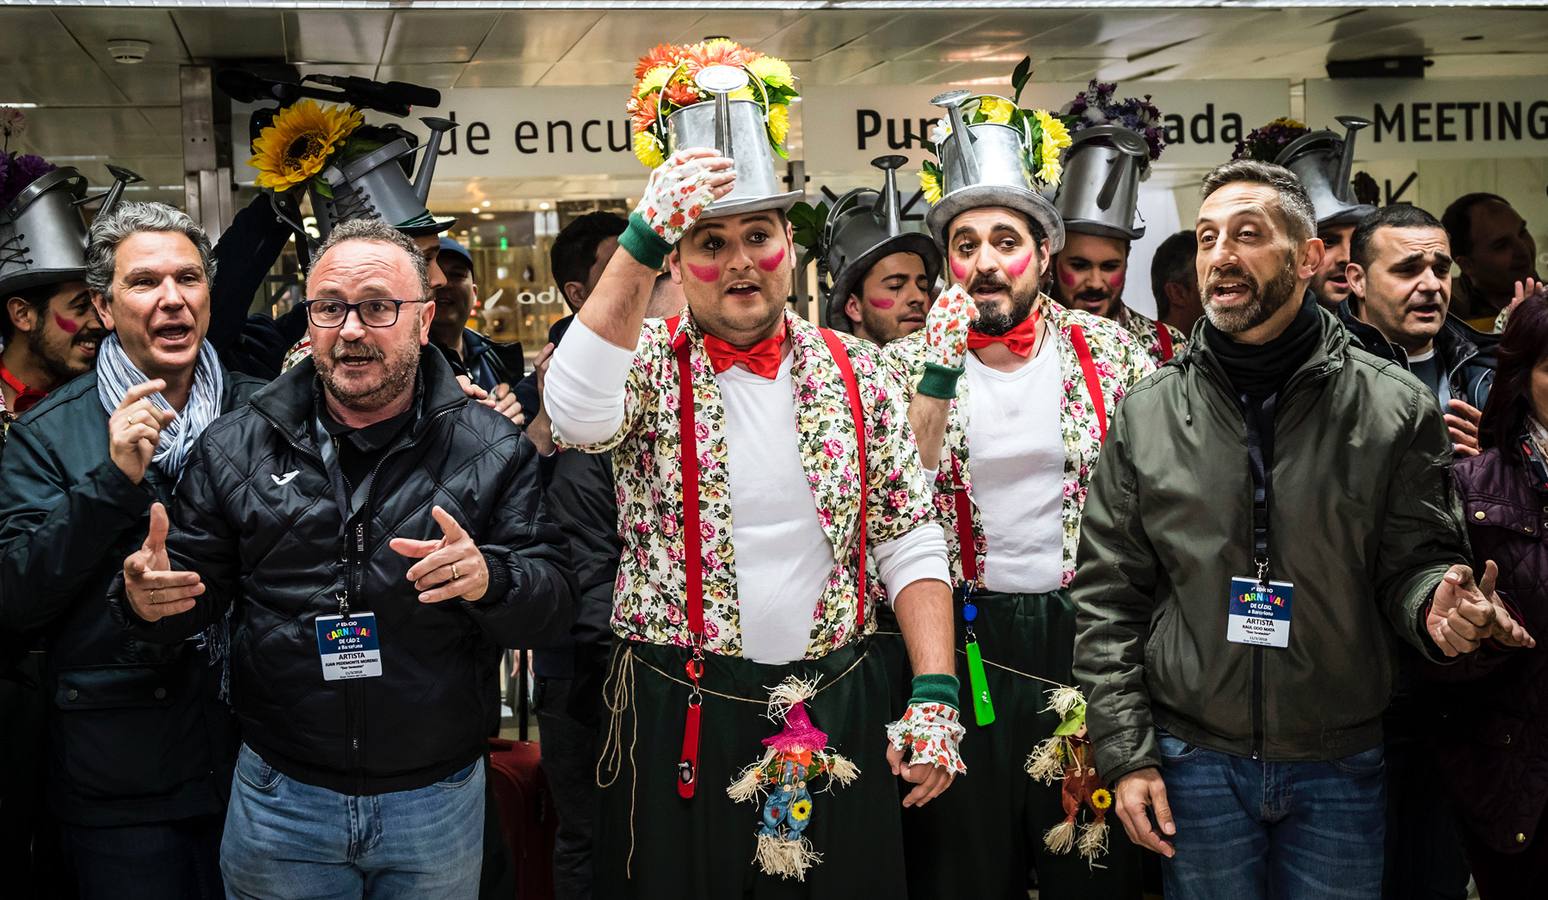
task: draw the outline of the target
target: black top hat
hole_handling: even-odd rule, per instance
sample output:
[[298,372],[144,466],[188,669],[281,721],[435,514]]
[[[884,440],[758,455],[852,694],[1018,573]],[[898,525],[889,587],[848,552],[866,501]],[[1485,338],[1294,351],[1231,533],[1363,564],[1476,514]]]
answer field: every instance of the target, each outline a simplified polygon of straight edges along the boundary
[[926,232],[906,229],[901,219],[900,200],[896,186],[896,169],[908,162],[905,156],[890,155],[877,158],[871,164],[884,172],[884,184],[881,190],[857,189],[845,194],[836,202],[824,226],[821,253],[822,270],[831,274],[831,285],[819,280],[827,300],[826,319],[829,327],[850,331],[852,325],[843,312],[847,300],[876,262],[894,253],[910,251],[922,259],[928,279],[933,283],[940,273],[942,261],[941,250]]
[[1275,163],[1291,170],[1302,182],[1313,204],[1319,228],[1335,225],[1352,224],[1376,209],[1373,205],[1357,203],[1351,184],[1355,132],[1372,124],[1369,120],[1354,116],[1341,116],[1336,120],[1347,129],[1343,138],[1327,129],[1306,134],[1285,146],[1275,159]]

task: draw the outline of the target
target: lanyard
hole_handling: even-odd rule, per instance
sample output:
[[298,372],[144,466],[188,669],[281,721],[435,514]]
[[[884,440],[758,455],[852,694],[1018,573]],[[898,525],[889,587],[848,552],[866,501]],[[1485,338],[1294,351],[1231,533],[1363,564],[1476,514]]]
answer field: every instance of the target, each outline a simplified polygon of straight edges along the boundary
[[[1278,395],[1268,397],[1257,411],[1252,408],[1252,401],[1243,395],[1242,402],[1248,447],[1249,466],[1253,484],[1253,558],[1259,582],[1264,585],[1268,583],[1271,482],[1271,467],[1273,451],[1273,436],[1272,431]],[[1269,430],[1266,435],[1260,426],[1266,422]]]
[[[700,479],[694,393],[690,357],[691,345],[685,332],[677,337],[674,348],[679,382],[678,415],[684,520],[683,529],[687,587],[686,610],[692,653],[684,668],[691,685],[686,716],[682,751],[678,767],[678,793],[684,800],[694,797],[697,777],[702,698],[699,687],[703,672],[704,623],[702,545],[699,493]],[[860,502],[859,506],[857,632],[863,634],[867,596],[867,506],[868,480],[864,412],[852,363],[841,339],[829,329],[819,329],[844,381],[857,441]],[[675,331],[680,319],[675,317],[666,321],[667,333]]]
[[1169,329],[1164,322],[1156,322],[1155,325],[1157,329],[1161,353],[1161,360],[1163,363],[1172,359],[1174,355],[1173,341]]

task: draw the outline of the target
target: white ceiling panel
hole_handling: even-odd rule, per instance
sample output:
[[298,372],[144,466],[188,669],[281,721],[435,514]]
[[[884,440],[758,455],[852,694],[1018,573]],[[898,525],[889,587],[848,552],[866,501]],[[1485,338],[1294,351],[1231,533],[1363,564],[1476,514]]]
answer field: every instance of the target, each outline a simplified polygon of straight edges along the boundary
[[490,62],[477,61],[464,65],[455,86],[459,88],[499,88],[533,86],[552,67],[552,62]]
[[544,10],[539,14],[511,12],[502,13],[498,21],[479,47],[475,59],[479,62],[552,62],[565,55],[606,13],[599,10]]
[[703,15],[693,11],[629,11],[611,10],[580,37],[563,58],[568,62],[627,62],[631,63],[658,43],[681,41],[685,35],[696,34],[695,24]]
[[471,60],[500,17],[498,13],[485,13],[442,11],[399,11],[393,18],[381,59],[383,64],[463,63]]
[[286,56],[284,14],[275,10],[231,9],[176,9],[171,15],[190,56],[195,59],[280,59]]
[[147,63],[172,64],[188,63],[189,59],[180,34],[170,13],[164,10],[145,9],[60,8],[55,13],[61,22],[89,53],[103,64],[113,63],[106,49],[109,41],[115,39],[134,39],[149,42],[151,46],[146,59]]
[[359,10],[303,10],[283,13],[284,27],[287,45],[287,58],[292,62],[367,64],[374,66],[380,62],[394,14],[390,12]]

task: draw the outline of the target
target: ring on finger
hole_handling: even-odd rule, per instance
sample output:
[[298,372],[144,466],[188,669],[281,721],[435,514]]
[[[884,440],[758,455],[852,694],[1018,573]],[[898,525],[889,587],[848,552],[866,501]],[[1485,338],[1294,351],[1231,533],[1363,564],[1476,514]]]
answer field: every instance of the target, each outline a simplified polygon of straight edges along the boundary
[[452,582],[458,580],[460,576],[457,565],[454,561],[451,565]]

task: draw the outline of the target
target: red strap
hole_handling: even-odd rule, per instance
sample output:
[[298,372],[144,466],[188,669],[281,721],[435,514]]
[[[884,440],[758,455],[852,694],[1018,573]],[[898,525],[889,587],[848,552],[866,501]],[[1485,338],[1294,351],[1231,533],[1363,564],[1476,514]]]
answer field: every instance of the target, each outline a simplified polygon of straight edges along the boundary
[[[688,626],[695,646],[702,645],[704,630],[701,531],[699,500],[699,473],[694,400],[689,341],[685,338],[678,341],[675,348],[679,379],[679,418],[680,464],[682,479],[682,506],[684,513],[684,548],[686,564]],[[668,334],[675,330],[679,320],[676,316],[666,322]]]
[[1163,363],[1169,361],[1174,355],[1173,341],[1169,329],[1165,323],[1159,321],[1155,323],[1157,329]]
[[677,792],[682,799],[690,799],[694,796],[697,781],[699,752],[699,743],[702,706],[698,703],[690,701],[686,713],[682,752],[678,766]]
[[846,388],[856,435],[859,473],[859,562],[858,575],[857,634],[864,632],[866,604],[868,600],[867,587],[867,505],[868,481],[864,413],[857,380],[847,351],[838,335],[830,329],[822,328],[820,332],[840,370]]
[[1070,325],[1070,338],[1084,374],[1087,390],[1097,417],[1100,431],[1100,440],[1105,443],[1108,423],[1100,381],[1090,349],[1081,326]]
[[975,583],[979,580],[979,569],[976,542],[972,526],[972,506],[962,480],[960,464],[956,456],[948,452],[952,466],[953,478],[958,486],[954,491],[955,518],[963,575],[966,582]]

